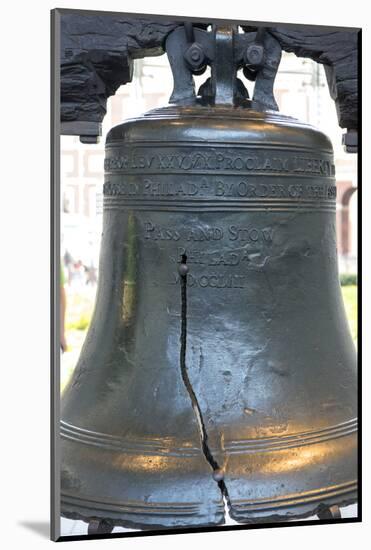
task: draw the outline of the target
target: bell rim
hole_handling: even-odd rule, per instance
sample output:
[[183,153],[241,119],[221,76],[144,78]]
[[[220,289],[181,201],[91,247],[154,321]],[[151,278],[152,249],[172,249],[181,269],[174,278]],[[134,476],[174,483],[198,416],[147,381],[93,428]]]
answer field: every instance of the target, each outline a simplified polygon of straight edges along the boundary
[[[96,518],[112,522],[114,526],[132,527],[142,529],[159,528],[200,527],[218,525],[222,526],[226,525],[223,502],[211,502],[214,506],[214,521],[209,509],[206,513],[202,513],[204,503],[185,503],[180,506],[171,508],[171,503],[154,503],[150,505],[141,502],[137,509],[133,506],[132,511],[127,512],[102,507],[102,503],[95,500],[97,507],[90,505],[91,499],[77,497],[62,491],[61,496],[61,516],[71,519],[77,519],[88,522]],[[229,516],[239,524],[250,523],[288,522],[303,519],[317,515],[323,508],[335,505],[341,508],[357,503],[358,497],[358,481],[353,481],[318,490],[303,493],[301,500],[297,497],[278,506],[274,506],[272,502],[267,502],[265,507],[257,501],[248,507],[247,500],[236,501],[229,508]],[[184,523],[179,523],[180,518],[184,518]],[[202,521],[203,516],[208,521]],[[169,521],[164,520],[165,516]]]

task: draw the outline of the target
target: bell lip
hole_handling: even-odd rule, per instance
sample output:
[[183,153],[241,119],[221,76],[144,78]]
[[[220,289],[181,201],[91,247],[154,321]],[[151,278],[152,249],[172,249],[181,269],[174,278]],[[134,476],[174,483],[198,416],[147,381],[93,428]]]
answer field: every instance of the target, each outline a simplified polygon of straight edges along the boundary
[[98,519],[112,523],[112,528],[121,527],[138,531],[159,531],[164,530],[174,532],[176,532],[180,529],[190,529],[188,530],[196,529],[222,526],[226,525],[223,514],[219,518],[214,521],[196,522],[191,524],[179,523],[179,519],[175,521],[174,524],[152,523],[141,522],[140,520],[116,518],[108,517],[100,515],[89,516],[80,512],[72,511],[63,511],[60,516],[68,519],[80,521],[89,524],[90,521]]
[[282,113],[270,110],[262,111],[240,105],[234,106],[219,105],[215,106],[198,104],[178,105],[169,104],[165,106],[153,109],[141,115],[130,118],[111,128],[107,134],[105,143],[106,147],[113,146],[118,144],[131,146],[141,142],[151,142],[165,145],[167,141],[174,141],[194,143],[200,141],[200,134],[206,133],[201,139],[202,143],[222,143],[226,141],[231,145],[254,142],[266,146],[295,147],[299,150],[303,148],[333,154],[332,144],[328,136],[314,126]]
[[[142,530],[173,529],[210,527],[215,526],[227,526],[225,511],[219,508],[215,512],[213,518],[202,516],[187,517],[188,521],[180,523],[181,516],[168,516],[167,521],[162,521],[159,515],[157,521],[147,513],[145,518],[136,515],[108,513],[97,509],[93,513],[87,508],[72,505],[65,501],[62,494],[61,517],[74,520],[79,520],[88,523],[94,519],[104,520],[112,523],[113,527],[118,526],[131,529]],[[302,520],[318,515],[324,507],[337,506],[341,509],[358,502],[358,493],[357,487],[346,495],[329,498],[325,497],[319,501],[284,508],[277,510],[240,511],[235,505],[229,506],[229,517],[239,525],[248,525],[276,523],[288,523],[293,521]]]
[[173,514],[162,514],[158,512],[151,513],[150,509],[145,512],[121,512],[90,507],[88,501],[84,505],[84,499],[81,499],[81,503],[74,503],[70,501],[66,495],[62,492],[61,497],[61,516],[70,519],[83,521],[87,523],[94,519],[105,520],[117,526],[140,530],[190,528],[211,527],[225,524],[225,516],[224,505],[222,500],[218,503],[214,502],[214,506],[212,510],[208,506],[203,513],[202,508],[192,513],[189,512],[187,506],[184,506],[184,512],[178,510]]
[[[251,511],[249,513],[238,511],[235,506],[230,509],[230,515],[232,519],[240,524],[254,524],[277,523],[286,523],[299,520],[304,520],[319,514],[323,508],[328,508],[336,505],[341,509],[358,502],[358,492],[356,488],[352,493],[345,497],[339,498],[340,497],[328,498],[312,504],[299,505],[296,507],[284,508],[278,512],[271,510],[264,513]],[[321,521],[319,519],[313,521]]]

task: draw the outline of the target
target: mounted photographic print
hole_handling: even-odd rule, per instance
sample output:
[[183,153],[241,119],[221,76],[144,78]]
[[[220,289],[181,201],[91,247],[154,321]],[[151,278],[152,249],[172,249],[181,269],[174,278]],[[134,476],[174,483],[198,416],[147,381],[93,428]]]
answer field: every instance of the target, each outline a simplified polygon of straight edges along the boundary
[[357,412],[359,407],[356,356],[357,324],[357,193],[358,68],[360,29],[255,22],[157,16],[56,9],[52,13],[53,47],[53,265],[54,325],[52,440],[53,493],[52,538],[62,540],[183,532],[359,521]]

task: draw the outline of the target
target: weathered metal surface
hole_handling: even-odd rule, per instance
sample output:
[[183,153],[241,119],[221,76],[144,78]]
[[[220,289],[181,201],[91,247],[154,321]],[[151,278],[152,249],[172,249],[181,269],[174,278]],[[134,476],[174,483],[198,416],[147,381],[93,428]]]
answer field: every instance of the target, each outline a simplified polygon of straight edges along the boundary
[[163,54],[163,44],[166,37],[178,24],[170,21],[156,22],[149,19],[105,14],[100,16],[86,14],[62,13],[61,18],[61,126],[62,134],[83,136],[82,141],[101,135],[101,124],[106,112],[107,99],[116,92],[119,86],[132,81],[134,59]]
[[[83,141],[94,142],[94,136],[100,136],[100,125],[105,115],[107,98],[115,93],[118,87],[132,80],[132,59],[164,54],[166,40],[175,30],[179,41],[189,22],[159,20],[131,17],[127,14],[120,15],[104,14],[100,16],[75,13],[61,10],[61,121],[62,133],[83,136]],[[237,34],[235,41],[236,46],[235,57],[239,59],[247,77],[257,79],[254,99],[266,105],[267,109],[275,109],[272,87],[280,59],[280,48],[301,57],[307,57],[324,65],[330,92],[336,104],[339,126],[354,134],[358,127],[358,47],[359,29],[335,30],[287,26],[266,27],[243,25],[244,34]],[[178,59],[172,70],[179,68],[180,76],[176,78],[173,98],[174,102],[183,101],[183,97],[192,86],[191,73],[200,73],[206,65],[211,64],[212,56],[205,59],[203,64],[198,60],[192,62],[188,55],[188,73],[182,70],[183,61]],[[212,33],[206,31],[207,23],[195,21],[196,45],[212,50]],[[352,153],[356,149],[353,144],[346,149]],[[256,58],[259,48],[263,61]],[[197,43],[201,35],[202,43]]]
[[95,312],[78,365],[62,399],[62,512],[66,517],[97,518],[113,523],[144,528],[213,525],[225,522],[224,500],[236,521],[281,521],[310,515],[355,501],[357,484],[355,351],[349,332],[338,281],[335,235],[335,176],[331,143],[321,132],[283,116],[240,107],[196,105],[161,109],[113,128],[107,137],[104,194],[104,223],[99,282]]
[[360,29],[352,29],[344,30],[313,28],[310,30],[279,27],[267,28],[268,32],[276,38],[285,51],[292,52],[299,57],[306,57],[324,65],[330,93],[336,104],[339,126],[349,131],[358,129],[358,45]]

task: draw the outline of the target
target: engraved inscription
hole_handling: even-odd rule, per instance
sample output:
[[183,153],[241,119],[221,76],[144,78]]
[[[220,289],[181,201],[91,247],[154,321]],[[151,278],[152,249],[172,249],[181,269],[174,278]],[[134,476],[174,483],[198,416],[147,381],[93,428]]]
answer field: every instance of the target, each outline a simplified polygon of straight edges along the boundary
[[276,197],[285,198],[295,198],[303,196],[304,186],[296,184],[286,186],[275,184],[250,184],[245,181],[235,182],[230,183],[218,180],[215,185],[215,195],[227,197],[234,196],[252,198]]
[[248,245],[241,248],[232,248],[219,250],[215,250],[208,252],[203,250],[180,247],[176,250],[176,256],[169,256],[170,260],[175,263],[180,263],[183,255],[187,254],[187,264],[205,266],[237,266],[241,264],[258,266],[262,264],[261,260],[262,256],[261,252],[255,248],[251,249]]
[[[222,275],[215,273],[196,275],[190,274],[187,275],[187,286],[192,287],[199,287],[204,288],[208,287],[218,289],[223,289],[227,288],[236,289],[248,288],[248,278],[246,275],[230,274]],[[173,278],[169,284],[176,285],[180,284],[180,275],[174,273]]]
[[187,277],[187,285],[191,287],[219,289],[242,289],[247,288],[251,270],[258,271],[264,269],[274,238],[274,227],[236,224],[216,225],[204,224],[193,224],[189,226],[181,224],[174,226],[163,225],[147,219],[143,220],[142,233],[145,242],[152,250],[155,245],[157,250],[162,252],[169,261],[169,268],[168,277],[158,281],[154,280],[154,284],[168,285],[172,286],[180,284],[180,279],[177,267],[183,257],[187,254],[187,264],[194,267]]
[[182,238],[186,242],[220,241],[224,237],[231,241],[272,242],[273,233],[271,228],[264,228],[260,229],[253,227],[245,227],[234,225],[230,225],[226,228],[206,226],[204,227],[187,227],[175,229],[169,227],[156,225],[149,221],[144,222],[145,232],[145,239],[157,241],[165,241],[169,240],[178,241]]
[[136,170],[184,172],[193,171],[228,171],[294,173],[301,173],[326,176],[332,176],[335,172],[335,167],[331,160],[298,154],[285,153],[285,157],[262,151],[245,152],[213,151],[205,153],[199,151],[179,153],[166,153],[144,154],[134,150],[122,155],[114,156],[108,147],[105,162],[105,172],[120,171],[122,172]]
[[336,198],[336,186],[332,185],[291,184],[287,185],[268,183],[252,184],[244,180],[228,182],[219,178],[204,178],[200,181],[172,182],[161,182],[146,178],[142,181],[131,182],[125,181],[115,182],[107,181],[104,185],[104,196],[124,196],[128,198],[161,198],[165,199],[208,198],[223,198],[268,199],[308,199],[327,200]]

